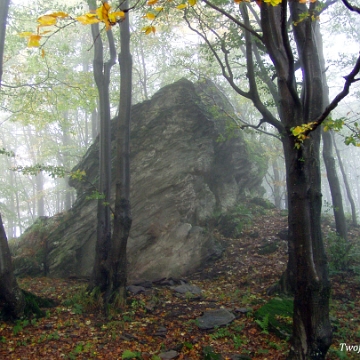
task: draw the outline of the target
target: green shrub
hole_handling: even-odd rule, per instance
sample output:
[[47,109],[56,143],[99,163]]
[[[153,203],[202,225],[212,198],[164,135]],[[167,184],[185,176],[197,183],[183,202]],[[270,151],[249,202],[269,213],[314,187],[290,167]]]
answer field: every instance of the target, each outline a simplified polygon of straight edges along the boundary
[[326,237],[326,246],[329,264],[330,273],[331,272],[345,271],[349,269],[351,258],[351,253],[353,249],[353,244],[341,237],[335,232],[329,232]]

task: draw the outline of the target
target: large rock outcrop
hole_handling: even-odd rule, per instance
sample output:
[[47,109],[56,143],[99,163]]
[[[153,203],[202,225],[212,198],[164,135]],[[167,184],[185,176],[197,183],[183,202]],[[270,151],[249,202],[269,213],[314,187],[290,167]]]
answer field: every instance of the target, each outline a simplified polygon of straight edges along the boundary
[[[129,276],[130,280],[145,279],[150,280],[163,277],[180,277],[196,270],[210,259],[220,256],[222,249],[206,226],[214,213],[228,210],[247,194],[259,190],[265,169],[264,162],[255,160],[262,154],[250,149],[241,133],[226,139],[231,119],[227,114],[233,110],[224,96],[214,85],[207,81],[195,84],[183,79],[158,91],[150,100],[134,106],[132,111],[131,160],[131,195],[133,223],[128,244]],[[91,274],[94,259],[96,228],[96,200],[87,199],[93,190],[92,184],[96,184],[98,175],[98,142],[94,142],[76,168],[86,171],[86,181],[71,181],[71,185],[76,188],[78,197],[71,211],[51,217],[39,219],[25,234],[15,250],[15,259],[20,259],[26,242],[42,243],[42,251],[37,251],[25,261],[16,261],[19,272],[27,271],[35,274],[41,271],[41,265],[49,275],[54,277],[87,276]]]

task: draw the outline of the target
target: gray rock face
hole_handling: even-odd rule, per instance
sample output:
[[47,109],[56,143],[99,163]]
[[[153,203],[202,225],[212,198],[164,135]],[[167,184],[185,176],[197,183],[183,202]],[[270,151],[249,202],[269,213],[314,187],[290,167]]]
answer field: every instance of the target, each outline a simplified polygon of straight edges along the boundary
[[[231,120],[222,109],[230,110],[229,105],[215,86],[208,83],[195,85],[183,79],[160,90],[151,100],[133,106],[132,115],[131,158],[131,196],[133,223],[128,243],[129,281],[157,279],[163,277],[180,277],[196,270],[209,260],[221,256],[221,247],[206,228],[207,220],[217,211],[225,211],[233,206],[246,194],[259,189],[265,169],[261,163],[253,160],[259,158],[247,145],[240,133],[228,140],[221,142],[216,140],[225,135],[227,125]],[[96,230],[96,200],[85,199],[94,189],[88,184],[96,184],[98,175],[98,142],[94,142],[76,168],[86,172],[86,181],[71,181],[71,185],[77,189],[78,198],[72,209],[66,213],[44,220],[43,226],[47,226],[46,234],[48,254],[44,261],[50,277],[87,276],[91,274],[94,258]]]

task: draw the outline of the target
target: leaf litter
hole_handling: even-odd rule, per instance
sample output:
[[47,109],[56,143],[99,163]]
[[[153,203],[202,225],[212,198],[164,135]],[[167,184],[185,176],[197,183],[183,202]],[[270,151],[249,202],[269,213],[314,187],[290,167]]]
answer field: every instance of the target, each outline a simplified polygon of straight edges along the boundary
[[[286,216],[281,216],[279,211],[269,209],[265,214],[254,217],[251,223],[244,227],[238,238],[225,238],[215,230],[214,234],[225,248],[222,258],[185,279],[163,279],[134,294],[129,294],[126,310],[121,313],[113,312],[107,320],[102,316],[97,305],[88,301],[85,294],[87,282],[73,279],[27,278],[18,279],[23,289],[57,301],[57,307],[46,309],[46,317],[0,323],[0,359],[7,359],[145,359],[252,359],[285,359],[289,348],[288,339],[282,339],[268,331],[254,317],[254,313],[263,305],[277,295],[268,296],[266,290],[277,281],[286,267],[287,259],[286,241],[280,241],[276,251],[266,255],[260,255],[259,250],[264,244],[275,239],[280,230],[286,229]],[[359,311],[360,279],[353,270],[332,275],[331,319],[334,331],[334,340],[327,359],[355,359],[359,355],[354,352],[341,352],[341,343],[360,345],[360,322]],[[205,312],[217,309],[227,309],[235,315],[235,319],[228,325],[202,331],[198,326],[198,320]],[[187,285],[189,289],[200,288],[202,293],[181,292],[173,291],[177,285]],[[359,240],[359,229],[353,229],[350,235]]]

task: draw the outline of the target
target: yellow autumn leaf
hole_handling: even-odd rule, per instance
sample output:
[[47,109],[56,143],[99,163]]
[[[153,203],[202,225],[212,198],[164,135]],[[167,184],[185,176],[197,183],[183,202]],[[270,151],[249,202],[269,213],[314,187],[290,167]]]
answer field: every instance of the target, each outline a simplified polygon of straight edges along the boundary
[[49,15],[44,15],[40,17],[39,17],[37,21],[43,26],[48,26],[55,25],[57,21],[57,18]]
[[264,2],[269,3],[273,6],[275,6],[279,5],[282,1],[283,0],[264,0]]
[[242,0],[234,0],[234,3],[238,4],[242,2]]
[[292,129],[292,134],[297,137],[303,132],[303,128],[300,126],[298,126]]
[[157,0],[149,0],[147,3],[147,5],[152,6],[150,5],[154,5],[159,1]]
[[109,20],[111,23],[115,23],[120,19],[125,17],[125,13],[122,11],[116,11],[118,12],[113,12],[108,15]]
[[161,7],[156,7],[154,10],[158,12],[160,12],[165,8]]
[[58,11],[60,12],[55,12],[47,15],[50,16],[57,18],[58,17],[60,18],[64,18],[69,17],[69,14],[65,13],[66,12]]
[[96,9],[96,13],[98,17],[101,21],[107,20],[108,18],[108,14],[111,8],[111,6],[106,2],[107,3],[103,3],[100,7]]
[[149,35],[152,31],[152,26],[146,26],[141,29],[146,35]]
[[156,30],[155,26],[151,26],[151,30],[155,35]]
[[186,7],[188,6],[185,4],[181,4],[175,7],[180,10],[187,8]]
[[45,55],[45,50],[43,49],[41,49],[41,57],[44,58],[46,54]]
[[156,16],[155,14],[149,12],[145,14],[145,18],[147,18],[149,20],[154,20]]
[[41,36],[39,35],[33,34],[29,36],[28,45],[28,47],[38,47],[40,46],[40,42]]
[[191,6],[195,6],[197,2],[197,0],[188,0],[189,5]]
[[106,30],[108,30],[112,27],[111,26],[109,18],[109,12],[111,8],[111,6],[106,2],[96,9],[96,14],[98,18],[101,21],[105,24],[106,28]]
[[18,34],[20,37],[28,37],[32,35],[36,35],[31,32],[22,32]]
[[96,14],[87,13],[87,14],[82,15],[76,18],[77,21],[84,25],[89,25],[97,23],[101,22],[100,21],[96,16]]
[[325,125],[323,128],[323,131],[326,132],[329,130],[329,126]]

